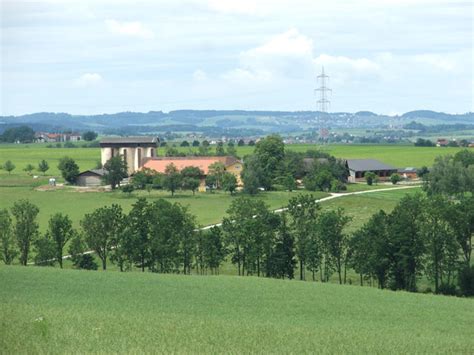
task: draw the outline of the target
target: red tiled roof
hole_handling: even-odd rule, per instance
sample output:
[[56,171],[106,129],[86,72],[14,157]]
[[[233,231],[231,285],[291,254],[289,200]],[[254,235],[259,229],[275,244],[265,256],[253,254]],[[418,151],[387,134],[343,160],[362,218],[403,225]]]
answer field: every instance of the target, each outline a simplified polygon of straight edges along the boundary
[[226,167],[240,161],[235,158],[230,156],[218,157],[212,157],[208,156],[206,157],[166,157],[150,158],[144,163],[143,168],[148,168],[156,171],[160,173],[165,173],[166,168],[170,163],[174,164],[179,171],[186,167],[192,166],[197,167],[203,171],[206,176],[209,171],[209,166],[216,162],[222,162]]

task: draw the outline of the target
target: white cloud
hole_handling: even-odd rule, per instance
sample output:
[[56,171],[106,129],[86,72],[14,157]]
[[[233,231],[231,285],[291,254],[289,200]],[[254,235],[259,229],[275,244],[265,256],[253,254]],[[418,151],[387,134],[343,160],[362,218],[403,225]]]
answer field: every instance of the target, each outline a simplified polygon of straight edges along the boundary
[[309,38],[303,35],[296,29],[293,28],[283,33],[275,36],[262,45],[246,52],[243,55],[247,57],[254,57],[263,55],[292,56],[304,56],[312,54],[313,46],[313,41]]
[[306,74],[312,67],[312,59],[313,43],[311,39],[301,34],[298,30],[293,28],[283,33],[274,36],[260,46],[240,53],[238,67],[223,74],[222,78],[236,82],[247,82],[251,84],[255,82],[267,82],[279,77],[300,77]]
[[97,73],[85,73],[75,80],[74,81],[74,85],[77,87],[81,87],[81,88],[97,86],[103,83],[103,79],[101,75]]
[[107,19],[105,23],[109,32],[116,34],[147,39],[151,39],[154,38],[154,33],[149,29],[145,28],[143,24],[137,21],[131,22],[121,22],[111,19]]

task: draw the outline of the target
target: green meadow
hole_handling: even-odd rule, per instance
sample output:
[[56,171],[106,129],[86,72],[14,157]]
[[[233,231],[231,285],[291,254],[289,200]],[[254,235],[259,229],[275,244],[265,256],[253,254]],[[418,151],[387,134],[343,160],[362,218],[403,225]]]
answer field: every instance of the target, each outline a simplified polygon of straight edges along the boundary
[[468,354],[474,352],[474,338],[472,334],[472,321],[474,317],[474,300],[451,297],[378,290],[374,288],[248,277],[163,275],[146,273],[93,272],[34,267],[2,266],[0,271],[0,352],[6,354],[31,353],[39,354],[88,353],[319,353],[459,353]]
[[[286,149],[300,152],[304,152],[310,149],[321,149],[339,158],[370,158],[377,159],[397,167],[412,167],[431,166],[437,156],[456,153],[460,148],[416,147],[409,145],[336,145],[322,146],[314,144],[295,144],[286,145]],[[81,170],[94,168],[100,159],[100,148],[48,148],[43,144],[1,144],[0,149],[0,165],[10,159],[16,166],[15,172],[21,172],[28,163],[37,167],[39,161],[45,159],[50,164],[50,169],[46,174],[56,176],[60,174],[57,168],[59,159],[67,155],[75,159]],[[245,146],[236,148],[240,157],[253,153],[254,147]],[[177,147],[180,152],[191,153],[196,150],[192,148]],[[166,148],[159,148],[158,154],[163,155]],[[0,171],[0,177],[7,172]]]
[[347,232],[351,232],[356,230],[363,226],[370,218],[374,214],[380,210],[384,210],[386,212],[391,212],[398,202],[402,198],[407,194],[421,193],[421,188],[413,188],[411,189],[398,189],[391,191],[379,191],[356,195],[349,195],[323,202],[320,206],[324,209],[332,209],[343,208],[346,214],[352,219],[348,225]]
[[[197,193],[194,197],[190,191],[180,191],[172,198],[169,192],[155,190],[150,193],[143,191],[135,191],[130,196],[120,191],[108,192],[83,192],[71,187],[49,191],[40,191],[28,186],[17,186],[15,187],[0,187],[0,208],[10,208],[14,202],[20,199],[27,199],[39,207],[40,211],[38,217],[41,230],[45,231],[50,216],[57,212],[68,214],[74,223],[75,227],[79,227],[79,222],[85,214],[91,212],[97,208],[115,203],[121,205],[126,213],[138,197],[144,197],[152,201],[163,198],[171,202],[177,202],[189,208],[190,213],[196,216],[197,222],[201,225],[220,223],[235,196],[221,192],[207,193]],[[285,206],[291,197],[295,196],[297,192],[272,191],[259,194],[255,197],[267,203],[273,210]],[[329,194],[314,191],[313,195],[317,198],[324,197]],[[310,193],[306,191],[298,191],[302,193]]]

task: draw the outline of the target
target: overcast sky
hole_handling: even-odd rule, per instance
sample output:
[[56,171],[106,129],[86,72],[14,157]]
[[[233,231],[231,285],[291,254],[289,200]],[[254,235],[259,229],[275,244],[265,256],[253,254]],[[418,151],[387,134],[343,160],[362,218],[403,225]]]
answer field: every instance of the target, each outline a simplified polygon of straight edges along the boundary
[[41,1],[1,0],[1,115],[15,115],[42,111],[81,114],[113,112],[188,109],[307,110],[316,110],[316,78],[324,64],[332,90],[330,111],[354,111],[364,110],[392,114],[421,109],[460,113],[474,110],[473,79],[473,2],[469,0],[325,0],[184,0],[154,1],[132,0],[47,0]]

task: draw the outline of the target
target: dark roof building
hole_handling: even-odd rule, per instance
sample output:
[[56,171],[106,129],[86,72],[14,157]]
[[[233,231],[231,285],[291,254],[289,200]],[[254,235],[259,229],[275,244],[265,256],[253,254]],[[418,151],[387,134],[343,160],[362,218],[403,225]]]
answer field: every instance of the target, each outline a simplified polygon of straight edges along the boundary
[[157,137],[147,136],[138,136],[134,137],[109,137],[101,139],[100,144],[101,147],[122,147],[126,146],[141,147],[156,147],[159,140]]
[[378,175],[380,179],[384,180],[389,179],[390,175],[397,172],[397,168],[374,159],[346,159],[346,165],[349,171],[349,181],[352,182],[362,181],[366,172],[373,172]]

